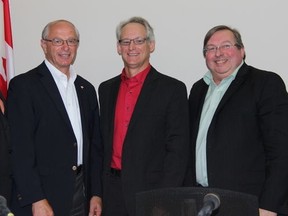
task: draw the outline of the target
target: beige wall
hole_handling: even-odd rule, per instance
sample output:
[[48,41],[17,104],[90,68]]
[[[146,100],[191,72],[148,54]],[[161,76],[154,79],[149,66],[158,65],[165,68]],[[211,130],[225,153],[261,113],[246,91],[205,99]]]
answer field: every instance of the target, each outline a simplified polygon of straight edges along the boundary
[[16,74],[22,73],[39,64],[43,59],[43,54],[40,45],[40,34],[45,24],[50,21],[63,18],[71,21],[80,29],[81,41],[77,60],[75,64],[78,73],[89,80],[98,88],[99,83],[121,72],[122,62],[116,51],[115,27],[121,21],[135,15],[142,16],[148,20],[155,29],[156,41],[156,49],[151,58],[152,64],[161,72],[175,77],[185,82],[189,91],[194,82],[200,78],[207,71],[202,54],[202,42],[205,34],[213,25],[224,24],[237,28],[242,34],[247,56],[246,62],[260,68],[274,71],[281,75],[288,86],[288,74],[287,67],[288,59],[287,24],[288,16],[286,4],[287,0],[245,0],[241,1],[221,0],[179,0],[175,1],[169,0],[85,0],[78,1],[74,0],[10,0],[13,30],[15,63]]

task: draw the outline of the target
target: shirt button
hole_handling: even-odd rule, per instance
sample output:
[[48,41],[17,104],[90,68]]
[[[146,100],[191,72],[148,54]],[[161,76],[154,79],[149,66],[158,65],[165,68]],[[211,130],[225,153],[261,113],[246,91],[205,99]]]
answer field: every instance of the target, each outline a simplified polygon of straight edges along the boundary
[[72,170],[75,171],[77,170],[77,166],[72,166]]
[[20,202],[22,200],[22,196],[19,194],[18,193],[17,197]]

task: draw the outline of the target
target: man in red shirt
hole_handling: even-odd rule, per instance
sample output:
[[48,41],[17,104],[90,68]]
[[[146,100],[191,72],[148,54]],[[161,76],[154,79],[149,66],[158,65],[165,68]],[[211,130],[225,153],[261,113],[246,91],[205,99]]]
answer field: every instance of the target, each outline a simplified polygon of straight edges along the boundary
[[135,215],[135,196],[137,192],[158,188],[182,186],[188,157],[187,153],[189,144],[188,113],[187,92],[184,83],[160,73],[155,68],[151,66],[149,61],[150,55],[155,49],[155,42],[153,30],[149,23],[141,17],[133,17],[128,20],[120,23],[117,28],[117,50],[124,63],[124,68],[121,74],[102,83],[99,88],[100,114],[101,128],[104,148],[103,211],[104,216],[120,216]]

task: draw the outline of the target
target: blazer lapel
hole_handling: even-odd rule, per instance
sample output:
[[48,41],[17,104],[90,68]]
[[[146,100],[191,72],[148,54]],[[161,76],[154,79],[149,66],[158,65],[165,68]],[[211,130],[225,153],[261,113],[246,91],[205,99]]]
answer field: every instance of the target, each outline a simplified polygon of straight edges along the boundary
[[149,100],[151,95],[154,91],[153,90],[153,81],[157,79],[158,72],[152,67],[146,78],[143,85],[140,93],[136,104],[130,121],[127,133],[129,132],[130,128],[132,128],[135,123],[140,116],[141,116],[141,112],[145,109],[147,103],[149,103]]
[[60,94],[57,86],[50,72],[46,66],[44,62],[39,66],[40,81],[46,89],[47,91],[47,93],[51,98],[55,105],[56,109],[58,109],[58,110],[63,118],[63,119],[67,125],[67,126],[71,131],[74,135],[73,130],[66,110]]
[[116,105],[118,94],[119,89],[121,81],[121,78],[119,74],[112,82],[111,85],[111,91],[109,91],[106,95],[105,93],[105,97],[110,98],[109,101],[109,105],[108,103],[107,107],[100,107],[100,112],[101,114],[101,109],[108,109],[107,112],[110,115],[107,117],[108,121],[107,121],[109,125],[108,124],[109,131],[107,131],[107,136],[109,140],[109,146],[108,148],[111,152],[112,155],[112,151],[114,128],[114,121]]
[[110,103],[107,108],[106,106],[105,108],[108,109],[109,116],[108,119],[110,124],[109,127],[112,130],[108,132],[113,134],[114,130],[114,121],[116,105],[117,101],[118,93],[120,87],[121,79],[120,75],[116,77],[116,78],[111,85],[112,86],[111,90],[107,96],[108,97],[112,99],[108,101]]
[[[203,79],[202,79],[200,83],[197,82],[192,88],[192,91],[190,92],[189,99],[190,118],[191,130],[192,131],[191,136],[191,140],[196,140],[199,128],[199,124],[201,117],[202,110],[205,100],[206,96],[209,86],[205,83]],[[190,93],[193,92],[193,94]]]
[[231,97],[232,97],[235,92],[240,88],[242,84],[246,79],[246,75],[248,71],[248,65],[245,63],[244,63],[239,70],[236,77],[232,82],[224,95],[217,108],[215,112],[215,115],[222,109],[225,104],[229,99]]
[[[85,87],[79,80],[78,75],[74,83],[77,95],[79,106],[81,118],[81,121],[82,127],[85,127],[87,123],[87,119],[86,114],[88,111],[86,110],[87,108],[85,104],[84,98],[83,95],[85,91]],[[82,130],[85,131],[87,130]]]
[[88,126],[88,122],[89,120],[87,115],[89,111],[88,109],[87,101],[85,101],[85,97],[84,96],[86,91],[85,86],[81,81],[79,78],[78,74],[77,77],[74,83],[77,95],[80,112],[81,124],[82,128],[83,142],[83,163],[86,164],[87,162],[89,151],[90,150],[89,147],[88,142],[89,144]]

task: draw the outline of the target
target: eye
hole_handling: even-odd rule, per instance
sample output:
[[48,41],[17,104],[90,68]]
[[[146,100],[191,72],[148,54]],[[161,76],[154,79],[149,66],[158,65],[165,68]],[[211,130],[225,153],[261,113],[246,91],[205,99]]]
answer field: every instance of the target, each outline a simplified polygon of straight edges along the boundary
[[62,45],[63,44],[63,40],[56,38],[54,40],[53,38],[53,43],[56,45]]
[[119,40],[119,42],[120,44],[125,46],[130,45],[130,40]]
[[230,49],[232,45],[228,44],[225,44],[221,46],[223,50],[224,49]]
[[140,39],[135,39],[134,42],[136,44],[143,44],[145,41],[145,39],[139,38]]
[[213,52],[217,49],[216,48],[215,46],[210,46],[206,48],[206,51],[209,52]]
[[68,39],[67,41],[69,45],[77,45],[78,44],[78,40],[76,39]]

